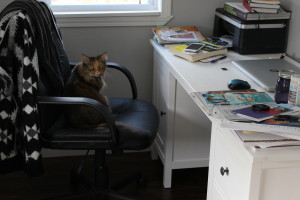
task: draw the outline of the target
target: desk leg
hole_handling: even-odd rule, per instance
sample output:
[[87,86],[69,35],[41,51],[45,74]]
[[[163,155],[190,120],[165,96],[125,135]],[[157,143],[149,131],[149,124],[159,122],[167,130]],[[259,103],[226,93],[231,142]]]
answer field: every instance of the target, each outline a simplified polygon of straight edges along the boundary
[[166,164],[165,162],[164,169],[163,180],[163,184],[164,188],[171,188],[172,178],[172,169],[170,164]]
[[173,75],[169,74],[169,84],[168,92],[169,92],[168,96],[169,96],[168,100],[167,123],[167,127],[166,131],[167,135],[166,140],[164,146],[165,144],[164,171],[163,182],[164,188],[171,188],[172,178],[173,161],[174,145],[174,124],[175,110],[175,106],[176,102],[175,101],[176,95],[177,81]]

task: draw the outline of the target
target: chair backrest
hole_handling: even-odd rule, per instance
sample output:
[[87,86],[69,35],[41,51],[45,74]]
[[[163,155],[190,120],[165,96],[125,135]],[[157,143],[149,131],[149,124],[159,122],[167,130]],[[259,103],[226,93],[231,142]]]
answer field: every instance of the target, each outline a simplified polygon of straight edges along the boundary
[[[63,86],[66,82],[70,75],[71,71],[68,58],[64,48],[61,35],[58,27],[57,26],[56,21],[52,12],[44,2],[40,2],[41,11],[43,12],[42,16],[46,16],[44,20],[48,22],[45,26],[47,31],[46,34],[49,41],[47,48],[51,51],[52,55],[48,60],[54,59],[53,65],[51,70],[54,70],[59,79],[62,80]],[[48,71],[49,68],[44,68],[46,67],[41,66],[39,82],[39,96],[62,96],[63,92],[63,87],[59,87],[50,83],[56,80],[51,80],[51,76],[53,75],[53,71]],[[62,115],[63,109],[57,109],[57,106],[54,110],[49,106],[40,106],[41,120],[41,130],[47,129]],[[45,63],[41,63],[42,66]],[[51,32],[51,34],[47,33]]]

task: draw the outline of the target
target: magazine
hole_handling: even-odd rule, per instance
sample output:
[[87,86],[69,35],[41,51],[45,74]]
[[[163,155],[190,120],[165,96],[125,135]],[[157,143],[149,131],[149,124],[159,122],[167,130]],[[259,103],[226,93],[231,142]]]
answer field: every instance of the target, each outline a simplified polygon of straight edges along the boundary
[[248,105],[259,104],[274,103],[274,101],[267,93],[263,92],[232,92],[230,93],[209,93],[201,94],[204,98],[206,103],[208,104],[223,105]]
[[231,90],[217,91],[196,92],[192,92],[191,95],[194,99],[196,103],[210,115],[212,115],[213,112],[215,117],[224,117],[230,120],[239,121],[245,121],[245,119],[231,112],[232,110],[237,109],[243,108],[247,106],[255,104],[259,104],[276,105],[276,103],[267,93],[263,92],[258,92],[252,88],[248,90],[235,91]]
[[154,34],[155,39],[158,43],[159,44],[167,44],[186,43],[199,42],[206,39],[202,33],[194,26],[173,27],[158,26],[160,27],[153,27],[152,30]]

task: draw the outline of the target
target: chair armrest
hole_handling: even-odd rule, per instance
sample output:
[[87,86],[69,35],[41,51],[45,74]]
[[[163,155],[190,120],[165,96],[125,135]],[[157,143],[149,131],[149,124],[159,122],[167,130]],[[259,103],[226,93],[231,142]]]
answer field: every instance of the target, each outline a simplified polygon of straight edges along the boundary
[[[120,63],[111,62],[107,62],[107,67],[110,68],[116,69],[122,72],[127,78],[129,80],[132,92],[132,97],[133,99],[137,99],[138,94],[135,80],[132,74],[128,69],[128,68],[123,65],[119,64]],[[69,64],[72,70],[78,63],[79,62],[69,62]]]
[[130,83],[132,92],[132,97],[133,99],[137,99],[138,94],[135,80],[132,74],[128,69],[128,68],[118,63],[112,62],[107,62],[107,67],[119,70],[120,71],[127,77]]
[[90,98],[82,97],[58,97],[42,96],[38,96],[38,103],[41,104],[52,104],[61,105],[66,104],[64,105],[73,104],[80,104],[90,106],[92,107],[101,113],[106,120],[108,126],[111,131],[114,141],[116,141],[117,131],[115,122],[112,117],[110,113],[108,112],[106,107],[98,101],[95,100]]

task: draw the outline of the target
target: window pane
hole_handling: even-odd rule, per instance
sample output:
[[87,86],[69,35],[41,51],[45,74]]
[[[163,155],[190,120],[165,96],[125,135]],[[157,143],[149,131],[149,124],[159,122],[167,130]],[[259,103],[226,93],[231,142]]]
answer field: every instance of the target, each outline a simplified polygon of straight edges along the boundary
[[73,1],[67,0],[51,0],[51,4],[54,5],[84,5],[101,4],[136,4],[148,4],[149,0],[71,0]]
[[172,0],[41,0],[48,4],[53,11],[58,23],[60,27],[86,27],[109,26],[150,26],[163,25],[172,18],[171,11],[171,4]]

